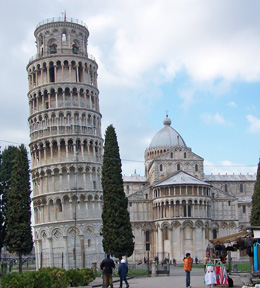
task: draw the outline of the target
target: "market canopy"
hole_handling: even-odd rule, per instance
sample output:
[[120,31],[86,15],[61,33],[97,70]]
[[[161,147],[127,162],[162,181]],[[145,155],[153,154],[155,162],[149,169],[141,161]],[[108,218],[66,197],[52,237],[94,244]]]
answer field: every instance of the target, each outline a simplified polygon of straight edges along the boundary
[[215,239],[209,240],[211,243],[216,244],[218,241],[223,243],[227,243],[239,240],[241,238],[246,236],[250,234],[251,233],[247,231],[244,231],[237,233],[221,237]]

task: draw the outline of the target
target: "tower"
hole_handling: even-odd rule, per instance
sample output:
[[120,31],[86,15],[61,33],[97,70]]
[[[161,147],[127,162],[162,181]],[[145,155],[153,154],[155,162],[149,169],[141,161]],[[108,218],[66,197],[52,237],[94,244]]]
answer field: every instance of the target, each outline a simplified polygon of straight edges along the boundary
[[34,33],[36,40],[37,54],[29,60],[27,67],[29,86],[28,98],[29,104],[29,115],[31,166],[33,193],[34,225],[34,236],[37,268],[48,266],[68,268],[79,268],[88,266],[93,262],[99,262],[103,256],[102,241],[100,236],[102,201],[101,174],[103,140],[101,134],[101,115],[99,107],[99,91],[97,85],[97,74],[98,66],[94,58],[88,54],[87,47],[89,32],[85,24],[75,19],[57,18],[52,18],[38,24]]

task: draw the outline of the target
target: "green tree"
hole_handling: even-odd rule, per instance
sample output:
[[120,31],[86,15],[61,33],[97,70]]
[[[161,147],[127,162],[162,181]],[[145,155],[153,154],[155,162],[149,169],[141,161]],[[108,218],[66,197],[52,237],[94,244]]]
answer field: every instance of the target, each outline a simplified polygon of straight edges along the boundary
[[116,133],[114,128],[111,124],[107,129],[105,135],[104,153],[103,157],[102,176],[103,198],[103,209],[102,213],[103,227],[102,231],[103,241],[103,248],[105,252],[121,259],[125,254],[127,257],[131,256],[134,250],[134,237],[132,230],[128,208],[128,200],[125,195],[124,191],[120,156]]
[[10,183],[10,187],[7,196],[6,225],[6,230],[5,245],[10,253],[17,253],[19,260],[19,272],[22,273],[22,255],[30,253],[33,247],[32,235],[31,226],[31,211],[30,206],[31,202],[30,193],[31,195],[30,184],[29,163],[27,155],[27,151],[23,144],[21,145],[17,154],[14,160],[11,176]]
[[6,233],[6,219],[7,199],[7,194],[10,188],[10,182],[12,169],[14,164],[14,160],[19,150],[17,147],[13,146],[8,146],[3,152],[1,156],[0,169],[0,193],[1,197],[0,202],[0,253],[3,246]]
[[251,219],[250,221],[252,226],[260,226],[260,160],[259,160],[257,172],[257,176],[254,188],[254,193],[252,197],[252,206],[251,215]]

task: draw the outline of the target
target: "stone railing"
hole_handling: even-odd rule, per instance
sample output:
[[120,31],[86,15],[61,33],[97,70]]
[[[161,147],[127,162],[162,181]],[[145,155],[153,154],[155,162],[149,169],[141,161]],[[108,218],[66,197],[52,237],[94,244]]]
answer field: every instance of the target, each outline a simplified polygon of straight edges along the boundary
[[68,18],[65,16],[63,17],[55,17],[49,18],[40,22],[36,27],[36,29],[42,25],[55,22],[69,22],[73,23],[78,24],[86,28],[87,29],[88,29],[87,25],[83,22],[77,19],[72,18]]

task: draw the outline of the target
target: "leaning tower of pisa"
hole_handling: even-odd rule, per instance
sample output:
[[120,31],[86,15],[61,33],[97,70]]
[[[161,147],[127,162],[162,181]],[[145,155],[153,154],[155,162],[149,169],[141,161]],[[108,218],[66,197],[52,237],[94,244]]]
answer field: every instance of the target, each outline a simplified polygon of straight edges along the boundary
[[101,134],[101,115],[99,105],[99,91],[97,85],[97,72],[98,66],[95,60],[87,51],[89,32],[85,24],[75,19],[52,18],[38,24],[34,33],[36,40],[37,54],[29,60],[27,67],[29,86],[28,98],[29,104],[29,115],[31,166],[33,193],[34,225],[34,236],[37,268],[49,266],[62,267],[66,269],[86,267],[95,262],[99,262],[103,256],[102,241],[100,236],[102,201],[101,174],[103,140]]

